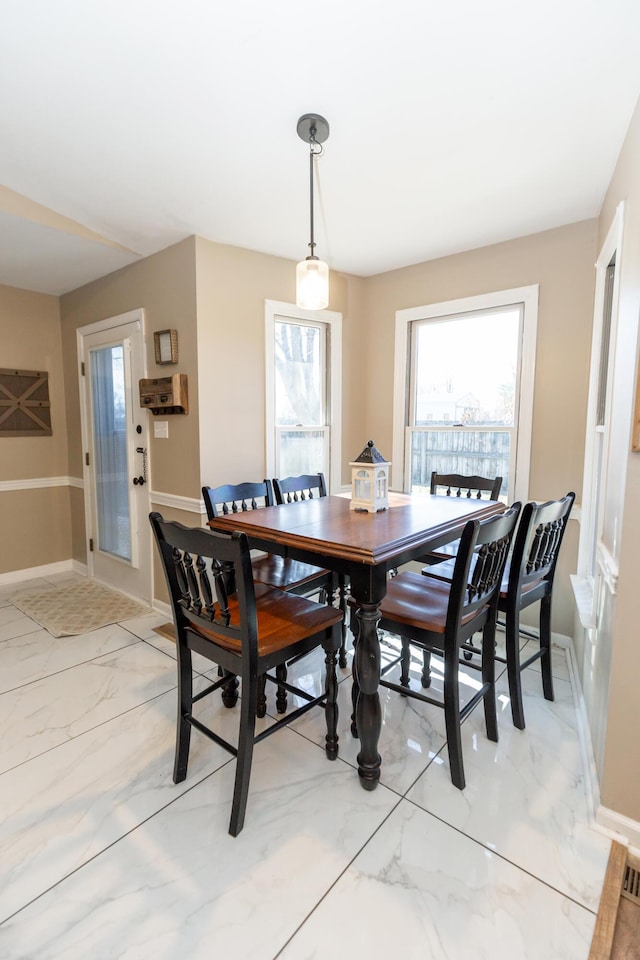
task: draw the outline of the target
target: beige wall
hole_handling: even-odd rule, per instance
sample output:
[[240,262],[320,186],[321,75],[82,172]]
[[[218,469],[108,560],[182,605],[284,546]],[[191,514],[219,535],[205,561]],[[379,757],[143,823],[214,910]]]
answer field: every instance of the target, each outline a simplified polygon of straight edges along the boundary
[[[634,114],[600,217],[599,243],[604,241],[618,204],[624,200],[624,228],[620,269],[620,290],[618,320],[624,345],[615,361],[621,365],[620,377],[627,376],[628,387],[621,398],[622,408],[613,413],[626,428],[622,442],[626,451],[626,484],[620,545],[618,590],[614,606],[611,630],[603,629],[605,640],[610,645],[611,673],[608,692],[608,712],[604,753],[604,767],[601,784],[601,799],[604,806],[640,823],[640,757],[635,720],[637,713],[640,677],[640,652],[638,616],[638,545],[640,541],[640,454],[630,452],[630,412],[633,403],[634,383],[638,366],[638,321],[640,313],[640,101]],[[603,694],[599,701],[606,709],[607,699]],[[596,717],[595,722],[603,723],[604,717]]]
[[[152,413],[139,411],[150,422],[149,463],[152,490],[187,497],[199,497],[199,431],[195,272],[195,238],[191,238],[63,296],[60,301],[69,429],[69,474],[79,478],[83,474],[76,335],[76,328],[138,308],[144,309],[144,320],[148,377],[166,376],[175,372],[187,373],[190,402],[189,414],[169,416],[169,440],[154,440],[152,428]],[[179,362],[174,368],[155,364],[153,331],[176,328],[178,335]],[[78,497],[73,500],[74,552],[75,559],[85,562],[84,517],[84,498]]]
[[[49,395],[51,406],[52,437],[0,437],[0,481],[18,485],[23,481],[50,478],[65,478],[68,474],[67,431],[59,306],[57,297],[4,286],[0,286],[0,340],[2,344],[0,367],[46,371],[49,376]],[[66,485],[31,489],[5,489],[0,492],[0,521],[5,547],[0,558],[0,574],[71,559],[70,489]]]
[[[261,479],[265,476],[266,454],[265,425],[265,299],[295,303],[295,264],[291,261],[239,248],[216,244],[201,238],[196,238],[198,341],[200,381],[202,483],[214,486],[222,483]],[[362,306],[365,281],[335,273],[331,273],[329,309],[343,314],[342,375],[343,412],[342,455],[342,480],[349,482],[349,462],[363,448],[362,413],[362,394],[364,361],[362,347]]]
[[65,413],[65,387],[62,358],[59,301],[56,297],[0,285],[0,331],[1,339],[0,368],[46,371],[49,375],[49,394],[51,405],[52,437],[28,437],[0,438],[0,480],[7,480],[61,476],[67,475],[67,427]]
[[[386,273],[367,280],[364,305],[367,336],[367,382],[365,431],[389,458],[392,447],[392,420],[395,311],[402,309],[539,283],[539,306],[531,468],[529,498],[539,500],[554,499],[573,489],[579,501],[581,493],[594,288],[594,262],[596,254],[597,221],[592,220]],[[572,632],[574,607],[568,576],[576,570],[577,532],[569,530],[562,554],[553,614],[553,629],[568,636]]]

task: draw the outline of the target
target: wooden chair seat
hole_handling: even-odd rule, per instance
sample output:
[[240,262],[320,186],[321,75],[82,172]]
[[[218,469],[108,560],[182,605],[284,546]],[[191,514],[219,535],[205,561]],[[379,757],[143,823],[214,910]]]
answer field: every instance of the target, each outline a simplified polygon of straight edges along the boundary
[[[427,566],[421,571],[421,575],[446,582],[450,582],[453,576],[453,572],[455,567],[455,559],[453,558],[431,566]],[[505,599],[507,595],[510,575],[511,561],[508,560],[503,577],[499,595],[501,600]],[[542,579],[523,585],[523,592],[526,593],[534,589],[542,583]]]
[[253,576],[256,581],[281,590],[304,594],[318,592],[320,582],[325,583],[331,575],[329,570],[289,558],[285,558],[274,554],[268,554],[252,559]]
[[[505,601],[508,595],[510,574],[511,562],[508,560],[499,595],[501,601]],[[521,588],[521,592],[523,596],[537,589],[543,583],[543,579],[539,578],[528,583],[523,584]]]
[[[342,622],[342,614],[338,609],[315,603],[297,595],[286,595],[280,590],[256,583],[254,587],[256,604],[258,657],[267,657],[276,652],[287,652],[309,634]],[[209,640],[230,650],[241,652],[241,642],[218,632],[212,627],[192,626],[193,630]],[[228,602],[229,618],[228,626],[240,625],[240,612],[237,597],[231,597]]]
[[[159,513],[151,513],[150,519],[170,595],[176,637],[179,705],[173,778],[177,784],[186,778],[192,727],[204,734],[237,758],[229,833],[236,837],[244,826],[254,744],[319,704],[324,707],[327,730],[324,747],[328,758],[334,760],[338,753],[336,659],[341,640],[341,612],[337,609],[254,582],[247,536],[238,532],[227,535],[200,528],[190,529],[178,523],[165,521]],[[224,702],[228,707],[236,705],[238,677],[242,683],[238,744],[234,746],[193,714],[198,701],[221,688]],[[302,705],[256,735],[259,690],[263,677],[285,688],[303,700]],[[325,652],[326,670],[324,692],[316,696],[285,682],[287,662],[321,646]],[[219,665],[222,675],[194,697],[193,693],[192,651]],[[275,678],[268,672],[275,667]]]
[[[406,570],[389,581],[383,604],[384,616],[399,624],[416,627],[434,634],[444,634],[451,589],[449,582],[435,580],[425,591],[424,580],[421,575]],[[474,616],[473,612],[462,616],[461,620],[463,624]],[[349,604],[352,608],[354,604],[350,598]]]

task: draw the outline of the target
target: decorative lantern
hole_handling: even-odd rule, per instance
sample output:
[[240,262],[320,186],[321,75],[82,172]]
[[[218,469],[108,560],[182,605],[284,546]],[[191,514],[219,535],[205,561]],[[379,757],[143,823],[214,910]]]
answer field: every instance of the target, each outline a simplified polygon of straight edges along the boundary
[[388,508],[389,470],[391,463],[384,458],[375,447],[373,440],[369,440],[365,448],[355,461],[349,463],[352,469],[350,509],[374,513]]

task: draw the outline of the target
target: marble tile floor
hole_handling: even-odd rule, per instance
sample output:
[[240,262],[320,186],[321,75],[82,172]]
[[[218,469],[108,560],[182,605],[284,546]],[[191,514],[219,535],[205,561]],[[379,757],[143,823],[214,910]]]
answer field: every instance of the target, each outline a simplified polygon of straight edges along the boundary
[[[442,711],[382,689],[381,783],[373,793],[361,789],[356,772],[358,744],[350,735],[351,683],[349,670],[340,671],[340,757],[330,764],[322,748],[324,717],[315,710],[256,747],[245,828],[236,840],[227,835],[235,762],[222,749],[194,731],[187,781],[177,786],[172,783],[175,709],[175,646],[152,631],[165,617],[153,614],[76,637],[54,639],[10,604],[15,583],[0,593],[0,960],[173,959],[230,956],[249,960],[402,957],[444,960],[519,958],[587,960],[610,843],[589,825],[583,754],[570,667],[565,650],[554,649],[555,702],[543,700],[538,670],[531,668],[524,674],[526,730],[513,729],[504,667],[498,682],[500,743],[486,740],[481,707],[464,722],[463,741],[467,787],[460,792],[450,783]],[[217,695],[199,704],[210,722],[233,740],[236,711],[224,710]],[[314,690],[321,681],[322,657],[314,654],[292,667],[298,682]],[[214,673],[208,660],[193,658],[197,685]],[[434,688],[442,682],[434,660]],[[274,709],[274,689],[269,687],[269,709]],[[469,670],[470,691],[477,676]]]

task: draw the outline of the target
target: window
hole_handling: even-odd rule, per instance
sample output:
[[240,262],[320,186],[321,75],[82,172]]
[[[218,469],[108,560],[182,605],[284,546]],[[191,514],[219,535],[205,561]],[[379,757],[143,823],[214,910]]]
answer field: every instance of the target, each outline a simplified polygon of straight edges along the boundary
[[584,627],[595,626],[597,619],[598,597],[602,584],[597,583],[598,579],[606,583],[611,594],[615,594],[617,586],[620,514],[624,500],[624,465],[627,452],[626,445],[612,440],[614,367],[617,353],[622,349],[618,343],[618,277],[616,266],[620,261],[623,226],[623,208],[620,204],[596,264],[596,284],[585,452],[580,535],[577,578],[572,578],[581,621]]
[[428,492],[431,470],[503,477],[502,497],[509,502],[527,499],[530,454],[538,288],[533,286],[397,312],[394,396],[394,441],[393,464],[402,464],[401,478],[394,472],[394,488]]
[[340,487],[341,466],[340,462],[341,336],[341,315],[326,311],[304,311],[287,304],[266,301],[266,352],[267,476],[285,476],[324,472],[330,490]]

